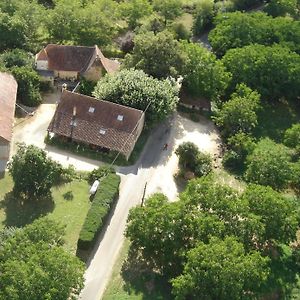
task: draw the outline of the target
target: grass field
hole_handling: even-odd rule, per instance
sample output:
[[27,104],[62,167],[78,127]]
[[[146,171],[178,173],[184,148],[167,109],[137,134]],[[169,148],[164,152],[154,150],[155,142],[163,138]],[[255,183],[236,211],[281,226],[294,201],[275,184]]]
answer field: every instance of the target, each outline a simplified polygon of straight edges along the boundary
[[39,202],[22,203],[13,197],[11,192],[13,187],[13,182],[10,176],[7,173],[4,179],[0,179],[0,229],[6,226],[16,226],[20,227],[32,222],[36,218],[46,215],[66,226],[65,247],[69,250],[75,253],[76,249],[77,241],[81,228],[90,205],[89,196],[89,187],[87,182],[76,180],[70,183],[52,189],[52,201],[46,200]]
[[113,269],[113,272],[110,280],[103,297],[102,300],[167,300],[172,299],[169,284],[161,277],[151,271],[146,269],[145,266],[134,260],[128,259],[128,254],[130,251],[130,244],[128,240],[125,240]]

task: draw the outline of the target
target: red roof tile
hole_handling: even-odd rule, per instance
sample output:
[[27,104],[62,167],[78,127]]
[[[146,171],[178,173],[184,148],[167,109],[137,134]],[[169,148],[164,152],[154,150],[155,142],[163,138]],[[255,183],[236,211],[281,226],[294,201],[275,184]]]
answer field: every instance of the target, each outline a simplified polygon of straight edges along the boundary
[[85,72],[93,63],[98,55],[100,59],[103,66],[108,73],[112,73],[119,69],[119,63],[115,61],[106,58],[97,46],[92,47],[78,46],[68,46],[64,45],[48,44],[45,48],[40,51],[36,56],[36,60],[48,60],[48,70],[64,71]]
[[[121,152],[128,156],[132,145],[136,139],[136,125],[142,117],[143,112],[139,110],[110,102],[95,99],[95,98],[67,91],[64,91],[62,95],[54,116],[48,128],[48,131],[66,137],[71,137],[75,140]],[[71,125],[72,121],[76,121],[76,126]],[[124,148],[124,142],[127,140],[129,141]],[[118,120],[118,116],[123,116],[122,120]],[[104,134],[100,134],[100,130],[105,130]],[[75,117],[73,117],[75,107],[76,113]]]
[[0,129],[0,137],[1,137],[8,141],[11,141],[12,135],[12,131],[14,120],[15,105],[16,101],[17,91],[17,83],[12,75],[5,73],[0,73]]

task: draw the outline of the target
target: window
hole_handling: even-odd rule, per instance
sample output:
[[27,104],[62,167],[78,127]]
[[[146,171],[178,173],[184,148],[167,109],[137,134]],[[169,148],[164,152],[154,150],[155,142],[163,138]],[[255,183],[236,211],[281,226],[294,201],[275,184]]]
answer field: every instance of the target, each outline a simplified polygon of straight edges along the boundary
[[77,121],[75,120],[71,120],[70,125],[73,126],[77,126]]
[[89,113],[94,113],[95,109],[94,107],[89,107],[89,111],[88,109]]
[[118,115],[117,120],[119,121],[123,121],[124,116],[122,115]]
[[106,132],[106,130],[104,129],[100,129],[99,133],[100,131],[100,134],[104,135]]

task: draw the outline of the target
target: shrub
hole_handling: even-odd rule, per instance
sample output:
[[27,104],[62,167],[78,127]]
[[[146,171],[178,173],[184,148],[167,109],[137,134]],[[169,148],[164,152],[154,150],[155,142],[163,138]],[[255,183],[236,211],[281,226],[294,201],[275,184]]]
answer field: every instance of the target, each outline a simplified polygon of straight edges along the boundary
[[195,165],[195,169],[194,171],[195,175],[199,177],[207,175],[212,171],[212,160],[210,155],[205,153],[199,152],[196,158]]
[[300,123],[296,123],[298,124],[293,124],[292,127],[286,130],[284,136],[284,144],[289,147],[294,148],[296,148],[299,144],[300,146]]
[[95,180],[98,180],[104,177],[105,175],[113,173],[114,175],[115,173],[115,171],[113,167],[104,166],[100,166],[100,167],[96,169],[96,168],[88,174],[88,183],[92,185]]
[[78,242],[78,249],[83,250],[89,250],[94,244],[105,223],[107,217],[110,211],[110,209],[115,200],[117,199],[119,192],[120,177],[115,174],[109,174],[101,180],[99,187],[94,199],[81,230]]

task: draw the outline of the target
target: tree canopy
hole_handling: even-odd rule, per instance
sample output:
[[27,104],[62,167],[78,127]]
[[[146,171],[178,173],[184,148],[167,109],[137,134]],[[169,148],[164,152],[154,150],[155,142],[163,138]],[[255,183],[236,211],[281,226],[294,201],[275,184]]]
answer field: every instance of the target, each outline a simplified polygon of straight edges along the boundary
[[99,81],[95,89],[94,94],[96,98],[105,100],[117,103],[139,109],[144,110],[148,107],[146,114],[146,120],[147,126],[152,126],[156,123],[165,119],[169,114],[175,110],[176,105],[179,100],[178,95],[178,88],[174,82],[170,80],[159,80],[147,75],[141,70],[132,70],[123,70],[114,75],[108,75]]
[[17,153],[13,157],[9,164],[9,171],[14,181],[14,194],[24,196],[29,199],[32,198],[36,199],[42,196],[48,196],[51,188],[55,182],[55,181],[62,173],[62,166],[48,158],[45,151],[33,145],[27,146],[20,144]]
[[186,55],[181,74],[184,78],[183,84],[187,91],[193,95],[205,97],[211,100],[218,100],[224,93],[230,81],[230,74],[226,71],[222,62],[216,59],[215,55],[203,47],[194,43],[183,42],[181,45],[182,52]]
[[232,13],[221,14],[216,17],[214,21],[216,26],[209,34],[209,40],[215,53],[219,56],[224,55],[229,49],[242,47],[247,45],[254,44],[271,45],[277,43],[282,44],[290,48],[291,50],[299,52],[300,31],[299,22],[286,18],[273,18],[261,12],[251,13],[232,12]]
[[84,265],[78,258],[68,253],[61,247],[62,243],[63,228],[56,223],[46,218],[37,220],[23,228],[15,231],[8,235],[1,241],[0,248],[0,299],[23,300],[56,299],[58,300],[76,299],[83,286],[83,281]]
[[300,93],[300,56],[284,47],[277,45],[273,47],[254,44],[240,48],[229,50],[224,56],[222,60],[226,68],[232,75],[232,79],[230,85],[229,90],[233,90],[238,83],[244,83],[261,94],[263,100],[277,100],[283,97],[289,99],[296,99]]
[[257,92],[250,89],[244,84],[240,84],[242,85],[237,86],[236,92],[232,94],[230,99],[222,105],[221,109],[217,111],[217,113],[214,120],[215,120],[216,124],[220,127],[223,134],[226,137],[233,135],[239,132],[250,133],[256,126],[258,122],[257,117],[257,112],[260,106],[260,96]]
[[133,53],[126,56],[124,63],[124,68],[131,68],[142,69],[144,72],[157,78],[165,78],[169,76],[175,76],[180,74],[179,70],[184,61],[183,55],[180,49],[178,41],[176,41],[171,33],[166,31],[165,31],[155,34],[153,32],[149,32],[138,35],[134,38],[134,46]]
[[290,162],[291,158],[289,150],[284,146],[280,144],[277,144],[268,138],[265,138],[258,142],[253,152],[247,158],[248,163],[247,168],[245,175],[246,179],[251,182],[263,185],[271,186],[275,189],[279,189],[283,188],[287,186],[291,176],[291,169]]

